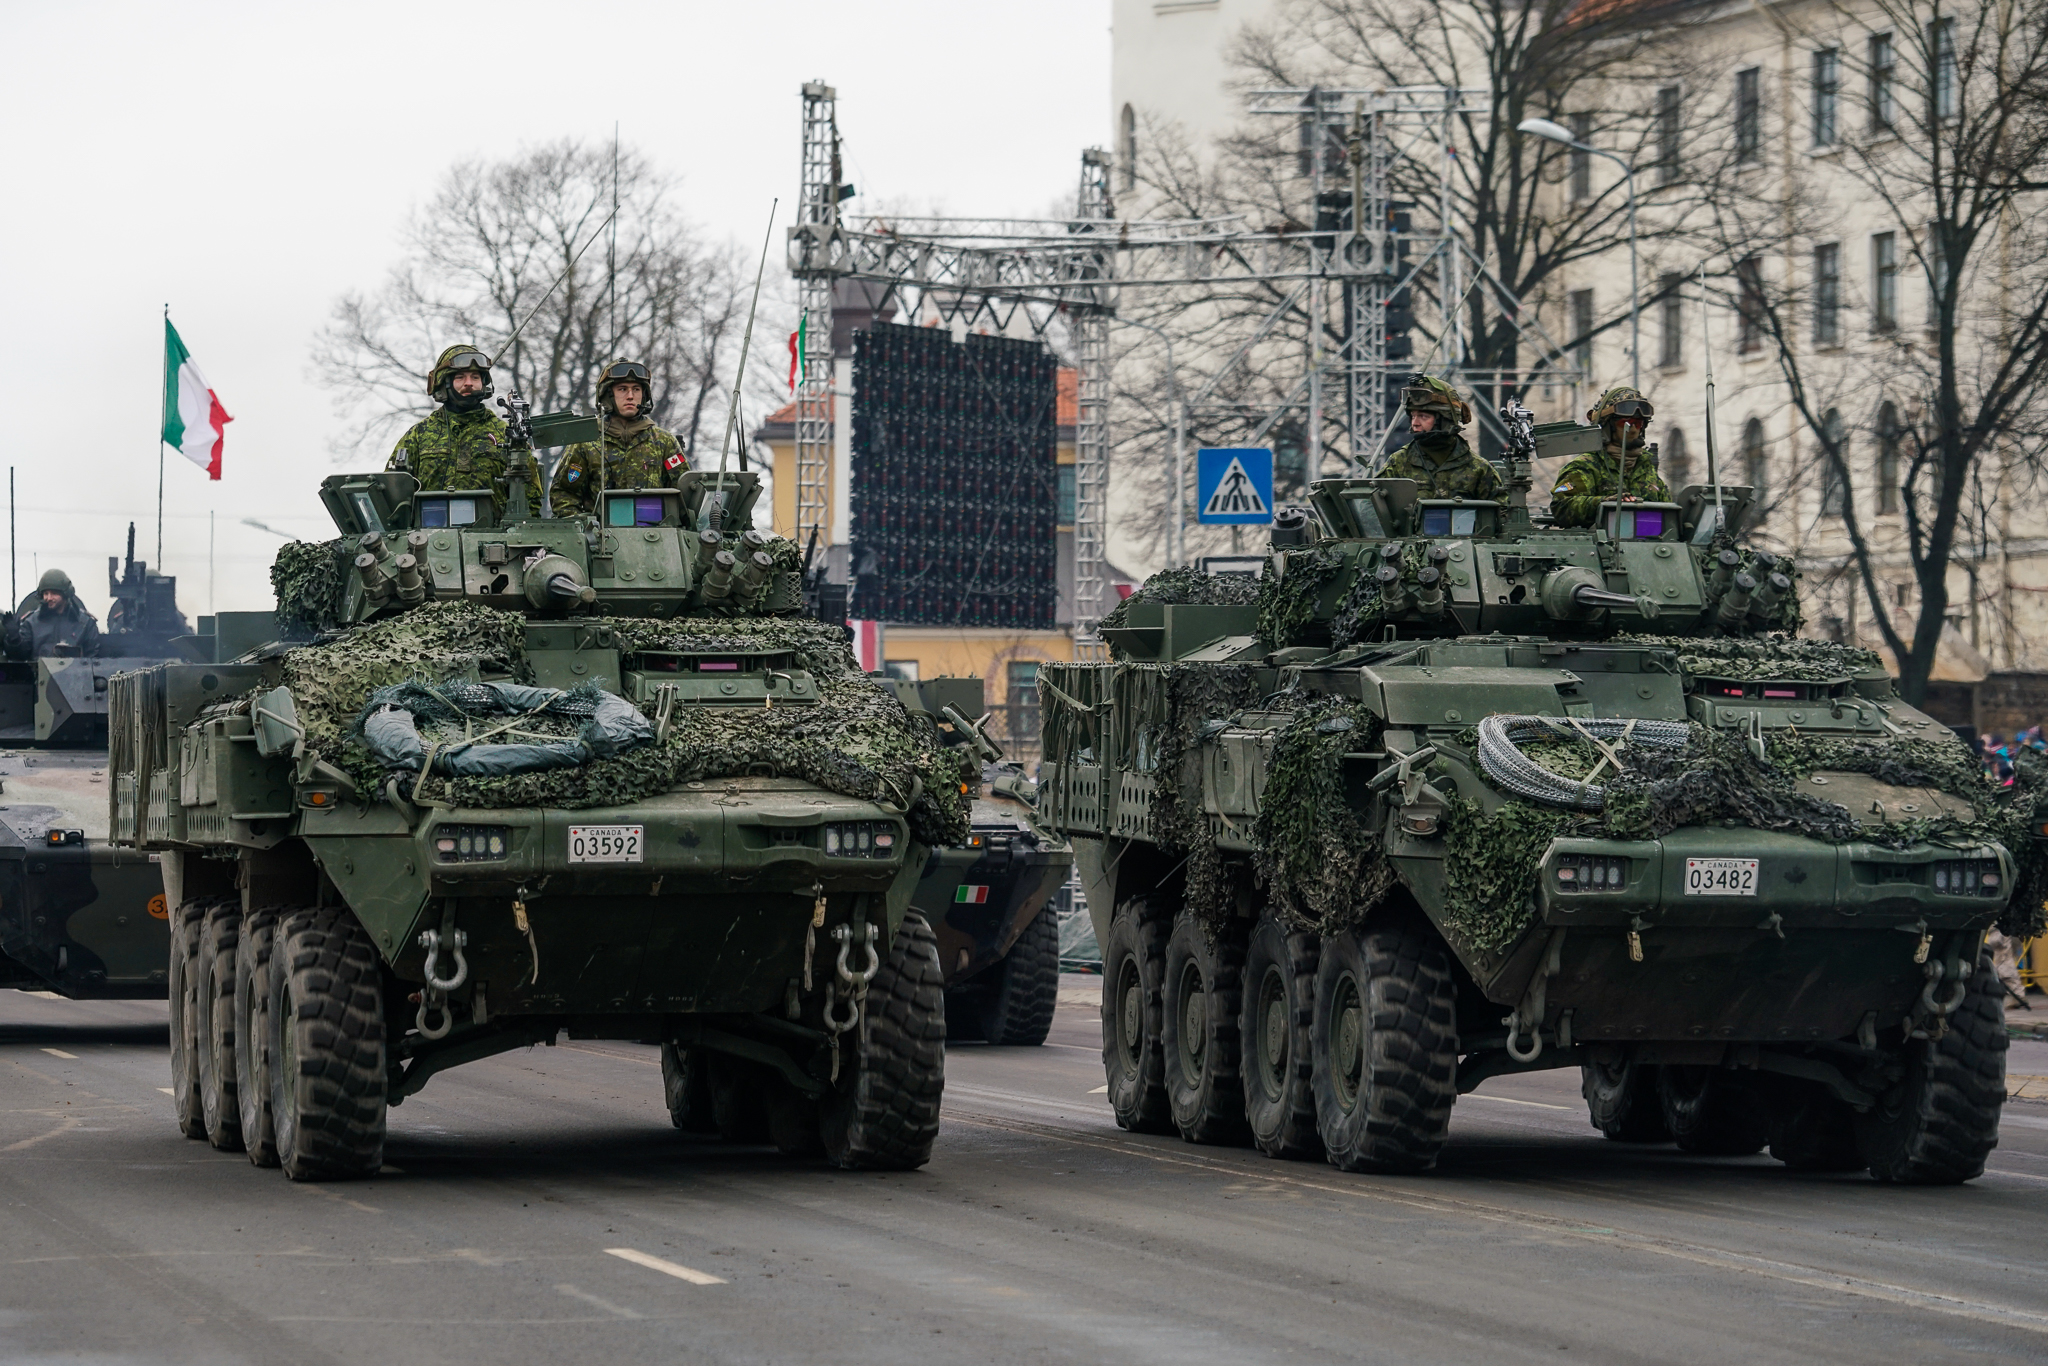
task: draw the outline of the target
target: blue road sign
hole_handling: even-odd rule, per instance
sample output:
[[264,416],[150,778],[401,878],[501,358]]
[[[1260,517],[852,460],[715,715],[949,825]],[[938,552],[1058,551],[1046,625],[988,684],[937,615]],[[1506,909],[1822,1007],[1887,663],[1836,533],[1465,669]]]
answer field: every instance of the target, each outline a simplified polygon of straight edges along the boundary
[[1197,522],[1205,524],[1247,525],[1271,523],[1273,515],[1273,454],[1271,448],[1200,448],[1197,459]]

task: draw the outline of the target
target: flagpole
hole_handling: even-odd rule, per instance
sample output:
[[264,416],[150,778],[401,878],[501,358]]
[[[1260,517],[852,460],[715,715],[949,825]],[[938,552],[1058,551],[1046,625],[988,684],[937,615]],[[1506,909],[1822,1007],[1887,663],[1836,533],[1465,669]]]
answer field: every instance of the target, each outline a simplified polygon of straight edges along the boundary
[[20,599],[18,594],[15,503],[15,468],[10,465],[9,476],[9,537],[10,559],[10,590],[9,601],[10,607]]
[[[163,520],[164,468],[162,412],[159,411],[159,484],[157,502],[157,525],[156,562],[158,573],[163,571]],[[171,387],[174,377],[166,363],[164,385],[164,401],[167,405],[170,401]],[[165,302],[163,313],[167,337],[168,333],[168,303]]]

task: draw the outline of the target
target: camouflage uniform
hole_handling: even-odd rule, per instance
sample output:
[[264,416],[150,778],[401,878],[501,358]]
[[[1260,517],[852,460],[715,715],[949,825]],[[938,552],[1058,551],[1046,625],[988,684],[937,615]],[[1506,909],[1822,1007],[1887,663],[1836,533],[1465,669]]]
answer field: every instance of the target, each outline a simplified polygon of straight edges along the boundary
[[1422,412],[1434,415],[1438,421],[1432,433],[1419,433],[1391,456],[1381,473],[1382,477],[1410,479],[1417,483],[1422,498],[1452,498],[1496,499],[1503,495],[1504,483],[1496,469],[1474,452],[1458,431],[1471,422],[1471,409],[1450,384],[1418,373],[1403,389],[1403,408],[1410,413]]
[[1579,456],[1565,466],[1554,489],[1551,507],[1554,524],[1561,527],[1590,527],[1596,523],[1601,501],[1623,497],[1650,502],[1670,501],[1671,493],[1656,467],[1655,456],[1645,442],[1626,450],[1626,473],[1623,477],[1624,439],[1619,424],[1613,421],[1616,404],[1630,400],[1641,406],[1646,426],[1651,407],[1638,391],[1625,385],[1607,390],[1588,414],[1588,419],[1607,428],[1608,440],[1600,452]]
[[[625,422],[615,414],[605,416],[604,469],[603,486],[610,489],[673,487],[688,467],[676,436],[645,418]],[[552,507],[557,516],[579,515],[591,511],[599,460],[599,443],[583,442],[569,447],[552,480]]]
[[502,419],[482,405],[491,392],[488,368],[482,364],[462,367],[482,370],[486,384],[481,393],[469,399],[456,398],[451,387],[453,372],[447,363],[459,355],[476,352],[474,347],[459,345],[443,350],[428,377],[427,392],[443,405],[400,437],[387,464],[387,470],[410,472],[424,489],[489,489],[501,512],[505,496],[505,476],[509,460],[503,444],[507,427]]

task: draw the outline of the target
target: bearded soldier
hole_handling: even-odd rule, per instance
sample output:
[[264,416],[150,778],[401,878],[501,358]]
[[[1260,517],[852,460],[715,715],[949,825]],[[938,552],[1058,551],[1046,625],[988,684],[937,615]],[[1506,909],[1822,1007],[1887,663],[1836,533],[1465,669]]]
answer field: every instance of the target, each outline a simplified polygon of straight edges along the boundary
[[1663,502],[1670,500],[1670,490],[1656,468],[1655,453],[1644,441],[1648,422],[1654,414],[1653,406],[1637,389],[1626,385],[1609,388],[1586,416],[1603,429],[1603,450],[1577,457],[1565,466],[1553,491],[1552,512],[1555,526],[1576,527],[1595,525],[1602,500]]
[[1436,378],[1417,374],[1402,389],[1403,405],[1409,416],[1412,440],[1391,456],[1381,476],[1415,480],[1422,498],[1452,498],[1496,499],[1502,495],[1503,481],[1493,466],[1474,452],[1460,432],[1471,420],[1471,409],[1452,386]]
[[502,512],[508,457],[503,445],[507,426],[484,405],[493,392],[489,357],[469,344],[444,349],[427,378],[427,392],[442,405],[400,437],[386,469],[411,473],[425,489],[489,489]]
[[617,489],[673,487],[688,467],[677,438],[646,415],[653,402],[649,368],[640,362],[623,360],[608,365],[600,375],[595,396],[603,417],[603,442],[579,442],[568,449],[552,482],[552,506],[556,516],[570,516],[592,511],[596,488]]
[[36,658],[58,656],[98,657],[102,643],[96,619],[81,603],[66,572],[54,568],[43,573],[36,590],[24,598],[6,624],[4,640],[8,655],[18,658]]

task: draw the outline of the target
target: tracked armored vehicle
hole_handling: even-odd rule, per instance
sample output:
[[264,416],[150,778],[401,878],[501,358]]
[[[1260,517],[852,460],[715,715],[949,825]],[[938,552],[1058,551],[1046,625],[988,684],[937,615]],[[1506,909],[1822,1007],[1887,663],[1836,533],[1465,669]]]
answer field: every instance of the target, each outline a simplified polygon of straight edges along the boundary
[[1861,1170],[1889,1182],[1952,1183],[1977,1175],[1997,1138],[2005,1043],[1998,986],[1980,954],[1986,929],[2038,933],[2043,899],[2041,810],[2034,789],[1995,790],[1948,730],[1902,700],[1874,654],[1798,637],[1796,570],[1733,542],[1749,491],[1686,488],[1673,503],[1608,502],[1595,528],[1562,530],[1527,507],[1528,462],[1545,444],[1588,449],[1594,429],[1531,427],[1526,411],[1504,410],[1518,435],[1503,501],[1428,500],[1407,480],[1336,479],[1313,486],[1314,516],[1280,528],[1255,600],[1170,572],[1104,622],[1112,660],[1042,669],[1045,811],[1073,841],[1104,956],[1103,1053],[1118,1123],[1360,1170],[1426,1171],[1444,1146],[1454,1100],[1493,1076],[1578,1067],[1592,1123],[1617,1141],[1673,1141],[1697,1153],[1771,1153],[1798,1169]]
[[[824,1154],[840,1166],[908,1168],[926,1161],[937,1125],[945,1022],[933,931],[908,905],[930,846],[964,839],[963,766],[918,719],[858,670],[839,630],[801,620],[794,548],[748,529],[758,477],[687,473],[678,489],[603,490],[594,517],[533,518],[521,479],[499,516],[489,490],[421,490],[402,472],[328,478],[320,493],[342,535],[335,543],[288,546],[278,559],[279,639],[232,659],[157,667],[116,678],[112,708],[115,840],[159,855],[172,904],[173,1093],[182,1130],[301,1179],[368,1175],[380,1166],[387,1113],[443,1069],[562,1036],[660,1043],[667,1103],[677,1128]],[[572,420],[534,418],[550,445],[578,439]]]

